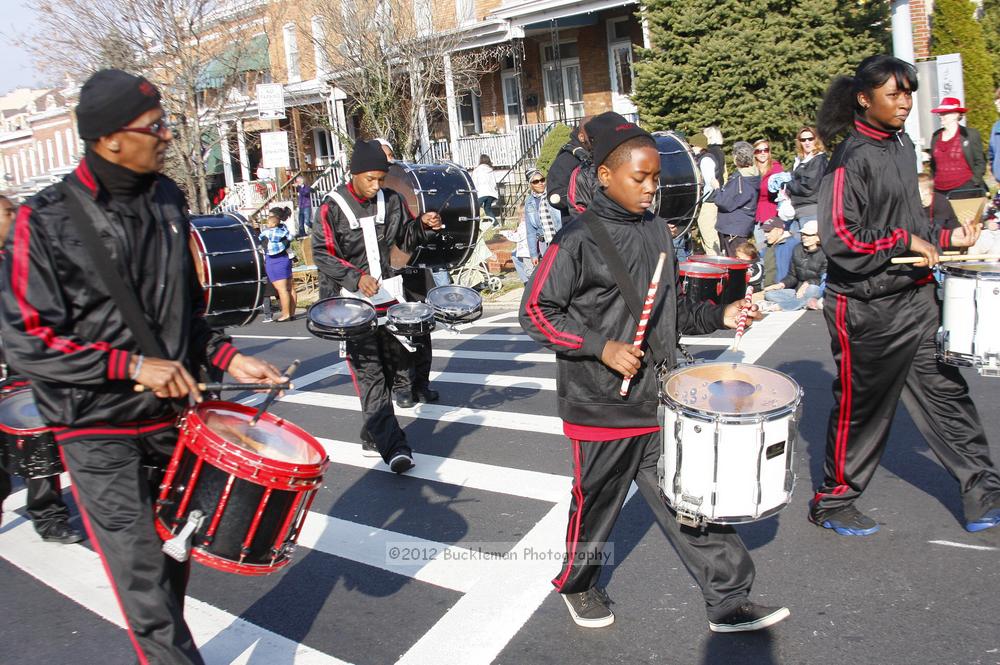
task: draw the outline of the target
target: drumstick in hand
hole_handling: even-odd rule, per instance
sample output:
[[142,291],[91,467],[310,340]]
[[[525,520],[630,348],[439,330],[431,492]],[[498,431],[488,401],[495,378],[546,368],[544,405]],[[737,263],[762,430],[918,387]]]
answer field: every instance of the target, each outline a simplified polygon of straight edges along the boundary
[[752,297],[754,290],[752,286],[748,285],[737,323],[736,334],[733,345],[731,348],[732,351],[737,351],[742,337],[744,333],[750,308],[752,307]]
[[[276,384],[264,383],[197,383],[198,389],[203,392],[218,392],[226,390],[237,390],[241,391],[252,390],[271,390]],[[151,389],[141,384],[136,384],[133,388],[134,392],[140,393]],[[280,384],[282,390],[290,390],[294,389],[294,384],[290,383]]]
[[[663,266],[666,258],[666,254],[661,252],[659,256],[643,307],[642,311],[633,342],[634,348],[640,348],[644,340],[649,319],[651,314],[655,299]],[[624,378],[620,388],[620,394],[623,398],[627,395],[631,378]]]

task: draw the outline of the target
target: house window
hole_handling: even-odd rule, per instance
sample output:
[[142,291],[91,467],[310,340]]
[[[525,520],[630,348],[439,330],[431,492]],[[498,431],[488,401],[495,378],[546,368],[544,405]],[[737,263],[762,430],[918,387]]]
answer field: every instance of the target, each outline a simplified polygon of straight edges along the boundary
[[634,58],[631,37],[631,17],[622,17],[607,21],[608,33],[608,43],[609,71],[611,83],[613,107],[616,112],[628,114],[634,112],[635,108],[629,97],[633,91],[634,72],[633,67]]
[[475,22],[475,4],[474,0],[456,0],[456,20],[458,25],[465,25]]
[[520,88],[518,75],[513,71],[504,71],[501,76],[505,119],[507,129],[511,130],[519,125],[521,120],[520,93]]
[[322,17],[314,16],[311,20],[311,26],[316,72],[316,78],[324,78],[329,71],[329,61],[327,55],[325,33]]
[[479,95],[471,92],[467,92],[458,98],[458,110],[462,136],[468,136],[478,134],[482,132],[480,112]]
[[431,34],[433,27],[433,22],[431,0],[413,0],[414,13],[417,32],[418,36],[425,36]]
[[301,75],[299,55],[299,51],[297,41],[296,28],[294,24],[286,24],[283,28],[283,36],[285,55],[286,67],[288,82],[297,82],[301,81]]
[[561,119],[574,119],[584,116],[582,84],[578,45],[575,41],[559,43],[559,57],[557,58],[552,44],[542,45],[543,75],[543,86],[545,97],[546,118],[551,121]]

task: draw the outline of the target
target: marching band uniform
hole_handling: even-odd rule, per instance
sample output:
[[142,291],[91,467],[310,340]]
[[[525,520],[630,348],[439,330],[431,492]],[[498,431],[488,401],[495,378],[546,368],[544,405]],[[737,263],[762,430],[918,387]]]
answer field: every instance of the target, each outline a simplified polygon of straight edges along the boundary
[[[394,300],[403,300],[401,276],[391,278],[390,249],[394,246],[410,253],[424,237],[421,223],[410,223],[399,195],[386,195],[381,191],[372,199],[362,199],[350,182],[339,186],[322,202],[318,224],[314,225],[312,238],[314,259],[319,271],[321,298],[357,293],[362,275],[368,274],[381,281]],[[393,470],[400,473],[412,467],[412,451],[395,416],[391,398],[394,377],[409,376],[408,368],[414,363],[410,353],[384,326],[379,326],[372,336],[346,342],[348,361],[362,405],[363,417],[362,443],[368,452],[376,450]],[[354,175],[371,171],[388,171],[388,162],[377,142],[357,141],[351,160],[351,171]],[[391,302],[375,306],[377,313],[382,317]]]
[[838,374],[833,384],[835,403],[829,421],[823,482],[814,496],[809,519],[845,535],[870,535],[879,527],[853,507],[874,474],[888,438],[892,419],[900,398],[934,453],[959,483],[967,529],[980,530],[992,514],[1000,520],[1000,477],[990,458],[987,439],[961,371],[936,359],[935,335],[940,323],[940,307],[930,269],[890,264],[890,259],[908,252],[912,233],[943,249],[950,246],[952,230],[940,227],[934,234],[921,204],[913,162],[914,146],[904,131],[888,132],[870,125],[858,116],[848,137],[837,147],[821,186],[819,200],[819,229],[822,249],[829,259],[825,313]]

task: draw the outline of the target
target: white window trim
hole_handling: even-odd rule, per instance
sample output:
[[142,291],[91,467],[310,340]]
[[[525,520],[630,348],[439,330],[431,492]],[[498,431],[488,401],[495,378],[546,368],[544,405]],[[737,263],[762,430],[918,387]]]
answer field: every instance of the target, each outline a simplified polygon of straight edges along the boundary
[[[282,34],[284,47],[285,63],[288,83],[301,82],[301,66],[300,53],[297,40],[297,29],[294,23],[286,23],[282,28]],[[292,65],[292,57],[293,51],[295,56],[294,61],[294,71]]]
[[606,21],[607,31],[607,44],[608,68],[613,106],[623,106],[634,107],[631,98],[632,91],[624,91],[618,90],[617,74],[614,56],[615,47],[628,45],[631,53],[630,63],[633,85],[635,80],[634,63],[634,45],[630,38],[615,38],[615,24],[626,23],[631,19],[627,16],[609,19]]
[[505,82],[512,79],[518,93],[517,104],[520,113],[524,113],[521,107],[520,81],[516,70],[509,69],[501,71],[501,100],[506,127],[507,131],[511,131],[520,125],[520,115],[514,119],[512,124],[508,109],[508,105],[506,97],[506,86]]
[[313,16],[310,21],[314,50],[314,59],[316,74],[315,78],[322,79],[330,70],[329,62],[325,48],[326,39],[325,32],[325,28],[322,16]]
[[[473,90],[466,90],[457,95],[456,104],[458,112],[459,127],[463,137],[468,136],[475,136],[482,132],[482,122],[480,104],[480,95],[475,94]],[[463,119],[461,115],[461,100],[467,95],[472,99],[473,121],[473,133],[466,135]],[[475,131],[477,127],[479,131]]]
[[[581,100],[579,104],[584,104],[583,95],[582,68],[579,57],[563,58],[558,61],[547,62],[545,58],[545,47],[551,46],[551,42],[544,42],[539,44],[542,75],[543,93],[545,97],[543,109],[547,120],[554,120],[558,118],[557,104],[550,103],[550,96],[548,88],[548,82],[546,71],[553,70],[561,64],[563,70],[574,65],[580,68],[581,78]],[[568,116],[570,114],[570,109],[565,94],[566,81],[563,77],[563,96],[562,103]],[[579,41],[574,39],[559,40],[560,48],[565,44],[576,44],[579,49]],[[551,112],[553,117],[549,117]]]

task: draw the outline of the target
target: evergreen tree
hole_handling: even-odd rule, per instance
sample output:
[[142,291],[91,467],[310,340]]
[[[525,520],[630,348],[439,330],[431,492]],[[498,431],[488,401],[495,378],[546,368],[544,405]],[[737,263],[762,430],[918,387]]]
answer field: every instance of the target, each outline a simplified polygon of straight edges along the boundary
[[640,51],[634,97],[643,121],[652,129],[677,129],[691,134],[712,123],[720,125],[727,142],[768,138],[777,157],[788,167],[793,154],[795,134],[802,124],[814,125],[816,109],[830,80],[838,74],[851,73],[863,57],[886,50],[888,2],[859,3],[853,0],[650,0],[646,3],[653,47]]
[[981,21],[984,35],[984,41],[992,60],[993,70],[993,83],[995,87],[1000,87],[1000,0],[983,0],[983,17]]
[[977,5],[970,0],[936,0],[932,21],[932,54],[939,55],[960,52],[962,59],[965,97],[962,101],[969,110],[967,114],[967,124],[979,131],[984,141],[988,141],[992,124],[996,115],[993,103],[994,79],[993,63],[987,51],[983,27],[975,16]]

